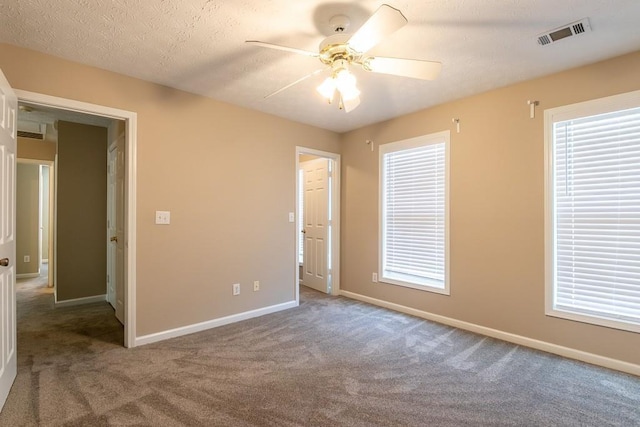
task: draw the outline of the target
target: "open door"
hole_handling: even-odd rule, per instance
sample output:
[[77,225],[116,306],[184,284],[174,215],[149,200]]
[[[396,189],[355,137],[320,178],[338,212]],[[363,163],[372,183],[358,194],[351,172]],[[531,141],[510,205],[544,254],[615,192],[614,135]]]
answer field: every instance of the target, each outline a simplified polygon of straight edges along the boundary
[[124,202],[125,148],[125,127],[123,121],[114,121],[109,128],[110,140],[110,145],[108,153],[108,178],[107,205],[108,209],[107,218],[108,255],[107,266],[108,301],[114,308],[116,317],[124,326],[124,261],[124,242],[125,238],[124,229]]
[[115,310],[116,306],[116,248],[115,240],[117,240],[116,229],[116,194],[115,190],[116,184],[116,167],[117,151],[114,143],[108,148],[107,167],[107,240],[107,301]]
[[3,406],[17,374],[16,339],[17,328],[16,323],[15,262],[16,255],[15,240],[15,192],[16,142],[16,124],[17,98],[3,74],[0,71],[0,219],[0,348],[0,410]]
[[328,294],[331,290],[329,284],[328,269],[330,244],[329,239],[330,233],[329,210],[329,159],[323,158],[314,159],[300,164],[303,171],[304,200],[303,219],[304,227],[302,231],[304,243],[303,277],[302,281],[304,285]]

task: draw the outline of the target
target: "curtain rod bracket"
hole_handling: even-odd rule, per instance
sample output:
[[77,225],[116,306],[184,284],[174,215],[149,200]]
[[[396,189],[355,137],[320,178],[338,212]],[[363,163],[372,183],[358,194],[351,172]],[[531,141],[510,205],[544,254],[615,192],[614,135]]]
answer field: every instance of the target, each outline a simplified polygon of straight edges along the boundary
[[456,118],[453,118],[452,121],[456,126],[456,132],[459,133],[460,133],[460,119]]
[[366,142],[366,144],[370,146],[370,149],[372,153],[374,150],[374,142],[371,140],[368,139],[364,142]]
[[539,105],[539,101],[535,100],[536,101],[528,100],[527,103],[530,107],[530,117],[531,119],[535,118],[535,107]]

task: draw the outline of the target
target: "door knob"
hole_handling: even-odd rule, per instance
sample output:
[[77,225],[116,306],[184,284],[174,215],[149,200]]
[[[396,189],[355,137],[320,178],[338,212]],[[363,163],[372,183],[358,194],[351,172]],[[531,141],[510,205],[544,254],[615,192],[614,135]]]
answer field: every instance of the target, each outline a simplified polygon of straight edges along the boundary
[[0,266],[6,267],[9,266],[9,258],[2,258],[4,259],[0,259]]
[[117,236],[112,236],[110,239],[111,242],[117,242],[118,240]]
[[301,233],[306,234],[306,230],[302,229],[304,230],[301,230]]

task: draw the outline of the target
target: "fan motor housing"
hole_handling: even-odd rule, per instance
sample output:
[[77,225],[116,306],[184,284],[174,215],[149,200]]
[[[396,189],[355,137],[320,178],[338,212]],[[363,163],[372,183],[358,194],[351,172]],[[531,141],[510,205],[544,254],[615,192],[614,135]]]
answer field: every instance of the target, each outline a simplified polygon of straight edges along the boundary
[[319,47],[320,53],[319,57],[322,62],[330,66],[335,60],[344,60],[350,63],[356,59],[359,55],[358,53],[349,47],[347,43],[351,36],[350,34],[339,33],[330,36],[326,38],[321,42]]

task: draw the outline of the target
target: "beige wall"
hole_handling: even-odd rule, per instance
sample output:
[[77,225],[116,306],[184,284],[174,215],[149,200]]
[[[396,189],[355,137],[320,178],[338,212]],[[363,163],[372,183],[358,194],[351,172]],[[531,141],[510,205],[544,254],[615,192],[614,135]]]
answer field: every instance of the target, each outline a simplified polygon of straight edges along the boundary
[[107,128],[60,121],[58,127],[57,232],[57,269],[56,292],[58,301],[63,301],[106,294],[106,242]]
[[[543,151],[543,109],[639,89],[640,53],[493,91],[357,130],[340,137],[330,132],[23,49],[0,44],[0,66],[16,88],[134,111],[138,113],[138,213],[137,292],[138,336],[288,301],[293,298],[295,224],[287,223],[287,212],[295,210],[295,144],[342,154],[342,285],[343,289],[516,334],[639,364],[640,335],[544,316]],[[371,153],[366,138],[379,144],[452,128],[451,118],[461,120],[462,133],[452,133],[451,161],[451,296],[443,296],[389,285],[370,283],[371,273],[377,270],[377,209],[378,152]],[[171,210],[171,226],[154,226],[154,210]],[[528,99],[540,100],[536,119],[529,119]],[[231,297],[231,283],[243,284],[241,297]],[[255,294],[249,290],[251,281],[261,280],[261,291]]]
[[[39,259],[38,248],[39,200],[39,166],[36,164],[18,163],[16,170],[16,262],[17,267],[16,272],[18,275],[27,274],[39,274],[38,257]],[[26,263],[22,260],[28,255],[30,258],[30,262]]]
[[56,145],[55,141],[45,141],[28,138],[18,137],[17,140],[17,154],[18,158],[39,160],[54,161],[56,152]]
[[[608,61],[478,95],[354,131],[343,135],[342,250],[342,288],[360,294],[511,333],[633,363],[640,364],[640,334],[622,331],[549,317],[544,315],[544,162],[543,109],[640,89],[640,52]],[[378,269],[378,149],[373,154],[364,140],[369,139],[381,144],[449,129],[451,130],[450,227],[450,273],[451,295],[447,296],[390,285],[371,283],[371,274]],[[527,100],[540,100],[535,119],[530,119]],[[460,118],[461,133],[456,133],[451,118]]]
[[[145,335],[294,300],[295,223],[288,223],[288,212],[295,212],[295,146],[300,145],[331,152],[339,152],[339,137],[334,133],[124,76],[8,45],[0,44],[0,67],[14,88],[93,103],[136,112],[138,121],[137,198],[137,336]],[[154,210],[171,210],[171,226],[154,225]],[[242,294],[233,298],[231,285],[238,282],[242,285]],[[255,293],[250,289],[253,280],[261,280],[261,290]]]

